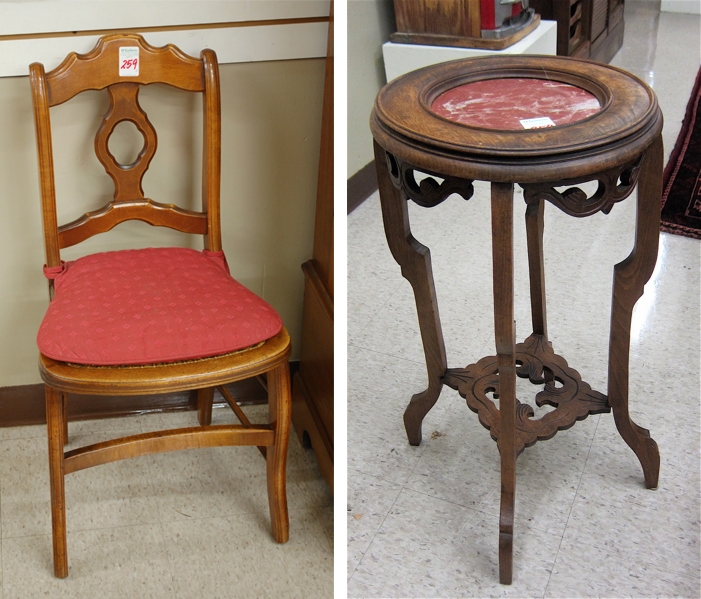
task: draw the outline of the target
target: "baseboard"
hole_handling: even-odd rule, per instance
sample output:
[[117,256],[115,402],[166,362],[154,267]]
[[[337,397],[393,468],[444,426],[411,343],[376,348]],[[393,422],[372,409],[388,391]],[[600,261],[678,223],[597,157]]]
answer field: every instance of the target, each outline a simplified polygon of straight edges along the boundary
[[365,201],[368,197],[378,189],[378,184],[374,160],[362,168],[347,180],[347,214],[349,214]]
[[[196,391],[142,396],[97,396],[68,394],[68,421],[87,420],[120,417],[150,413],[167,412],[196,409]],[[46,423],[44,385],[40,383],[30,385],[6,387],[0,387],[0,427],[42,424]],[[255,377],[226,385],[228,390],[240,405],[262,404],[267,402],[267,392],[262,383]],[[299,361],[292,361],[290,367],[292,377],[298,371]],[[215,393],[215,407],[226,406],[226,402]]]

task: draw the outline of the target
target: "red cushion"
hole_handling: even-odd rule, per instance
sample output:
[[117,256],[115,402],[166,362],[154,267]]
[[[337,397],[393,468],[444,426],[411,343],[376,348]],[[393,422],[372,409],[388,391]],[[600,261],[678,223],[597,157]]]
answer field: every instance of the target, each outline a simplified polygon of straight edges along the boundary
[[55,294],[39,330],[37,342],[41,353],[55,360],[94,365],[148,364],[210,357],[249,347],[274,336],[282,329],[282,321],[273,308],[230,276],[223,253],[205,253],[183,248],[149,249],[93,254],[65,264],[60,274],[46,274],[54,278]]

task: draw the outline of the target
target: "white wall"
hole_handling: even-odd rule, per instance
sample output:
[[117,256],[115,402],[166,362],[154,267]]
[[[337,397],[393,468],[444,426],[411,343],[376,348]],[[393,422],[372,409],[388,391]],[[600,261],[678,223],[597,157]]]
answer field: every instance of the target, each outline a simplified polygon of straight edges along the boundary
[[325,56],[328,24],[319,21],[329,15],[329,0],[211,0],[203,1],[181,0],[174,2],[159,0],[104,0],[80,3],[50,0],[37,0],[30,2],[6,2],[0,1],[0,77],[26,75],[31,62],[59,63],[71,52],[86,53],[94,47],[99,37],[106,32],[135,28],[147,33],[150,43],[159,47],[171,42],[185,52],[195,56],[206,46],[216,49],[220,64],[319,57]]
[[[321,121],[325,59],[315,59],[233,63],[220,66],[222,110],[222,241],[233,275],[279,310],[293,340],[293,358],[298,356],[302,314],[303,278],[300,265],[311,257]],[[0,387],[38,383],[36,333],[48,303],[47,283],[41,271],[44,257],[35,137],[28,77],[0,77],[0,250],[4,256],[0,270]],[[147,197],[197,209],[200,204],[200,167],[201,109],[199,97],[163,86],[146,86],[139,97],[158,134],[158,149],[143,184]],[[93,141],[99,123],[108,106],[106,92],[86,92],[52,110],[57,193],[60,223],[105,203],[113,194],[112,183],[94,154]],[[122,224],[110,232],[65,251],[65,258],[95,251],[162,245],[186,245],[201,248],[201,239],[136,222]],[[124,136],[122,145],[129,146],[132,138]],[[46,60],[47,71],[58,65]],[[160,46],[145,33],[146,40]]]
[[661,12],[672,12],[701,15],[701,0],[662,0],[661,5]]
[[372,139],[369,128],[369,117],[376,96],[386,82],[382,54],[382,44],[389,40],[389,35],[396,31],[392,0],[348,0],[347,9],[348,26],[347,53],[347,91],[348,97],[347,118],[347,176],[350,177],[367,164],[373,160]]

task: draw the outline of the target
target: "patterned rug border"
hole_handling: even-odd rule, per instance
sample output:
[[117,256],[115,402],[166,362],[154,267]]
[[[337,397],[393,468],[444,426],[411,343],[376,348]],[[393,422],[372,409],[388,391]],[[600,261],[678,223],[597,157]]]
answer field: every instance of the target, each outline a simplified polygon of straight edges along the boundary
[[[694,238],[701,239],[701,230],[678,223],[665,221],[664,209],[680,168],[683,162],[698,119],[701,119],[701,72],[700,68],[687,106],[685,115],[679,135],[664,171],[663,178],[662,211],[663,210],[661,227],[662,231]],[[699,165],[701,168],[701,157]]]

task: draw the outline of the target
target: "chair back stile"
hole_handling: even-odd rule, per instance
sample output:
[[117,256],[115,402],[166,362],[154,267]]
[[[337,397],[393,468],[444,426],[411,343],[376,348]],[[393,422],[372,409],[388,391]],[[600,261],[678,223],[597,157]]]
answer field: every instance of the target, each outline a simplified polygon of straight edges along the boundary
[[[164,226],[186,233],[203,235],[205,249],[217,252],[221,250],[220,216],[220,186],[221,118],[219,81],[216,54],[210,49],[202,50],[199,60],[186,55],[172,45],[159,48],[151,46],[137,34],[116,34],[104,37],[90,53],[84,55],[72,53],[53,71],[45,73],[43,65],[35,63],[30,66],[30,73],[38,147],[46,262],[47,268],[58,268],[61,264],[60,249],[72,246],[128,220],[140,220],[155,226]],[[139,87],[154,83],[163,83],[182,90],[203,93],[204,129],[203,133],[202,212],[181,209],[173,204],[164,204],[145,197],[142,186],[143,177],[157,149],[156,132],[138,101]],[[95,153],[116,186],[114,198],[98,210],[86,213],[70,223],[59,225],[57,219],[51,130],[49,108],[64,103],[83,91],[107,89],[111,104],[95,137]],[[144,138],[144,147],[131,165],[120,165],[107,147],[108,141],[115,127],[124,120],[133,123]],[[123,56],[119,48],[138,49],[138,70],[125,76],[119,68]]]
[[207,215],[207,234],[205,238],[205,247],[210,251],[221,251],[220,194],[221,168],[221,111],[219,77],[219,72],[216,54],[210,49],[204,49],[201,54],[204,65],[204,80],[205,86],[203,103],[204,107],[204,132],[202,180],[203,184],[202,195],[202,209]]
[[45,246],[46,265],[50,268],[60,267],[60,251],[58,235],[52,144],[47,85],[43,64],[35,63],[30,66],[30,76],[39,162],[39,171],[42,206],[42,218]]

